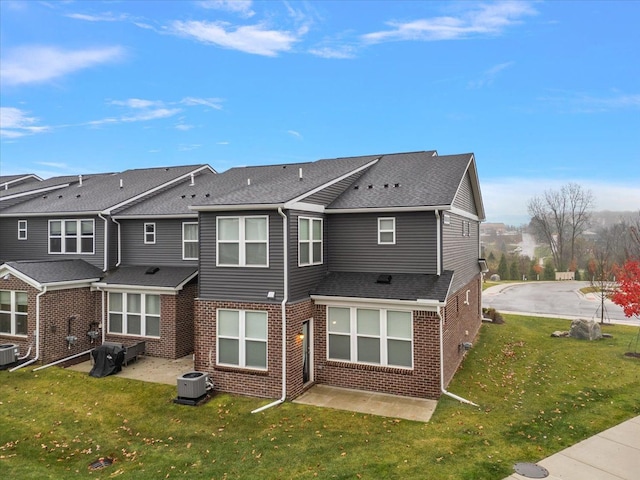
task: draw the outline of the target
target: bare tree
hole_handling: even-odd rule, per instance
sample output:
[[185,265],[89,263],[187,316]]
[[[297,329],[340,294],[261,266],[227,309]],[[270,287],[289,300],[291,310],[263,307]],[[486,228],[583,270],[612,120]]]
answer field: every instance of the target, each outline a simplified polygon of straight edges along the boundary
[[555,265],[558,270],[564,271],[575,255],[576,240],[582,235],[588,226],[590,218],[590,212],[594,205],[593,193],[589,190],[585,190],[579,185],[570,182],[559,190],[546,190],[541,197],[536,196],[528,202],[528,212],[531,217],[531,226],[537,234],[545,240],[551,249]]
[[621,233],[623,233],[624,229],[621,224],[617,224],[601,230],[593,247],[593,255],[592,259],[589,263],[590,283],[600,298],[600,304],[598,308],[600,315],[600,322],[602,325],[607,317],[606,311],[605,299],[609,297],[611,293],[615,288],[615,279],[616,259],[619,258]]

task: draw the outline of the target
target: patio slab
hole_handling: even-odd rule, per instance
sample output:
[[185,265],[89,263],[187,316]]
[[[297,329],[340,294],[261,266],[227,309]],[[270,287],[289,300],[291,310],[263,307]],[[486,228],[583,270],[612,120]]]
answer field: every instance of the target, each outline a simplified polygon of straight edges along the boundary
[[297,403],[375,415],[424,422],[429,421],[437,405],[437,401],[410,397],[392,395],[321,385],[316,385],[292,401]]

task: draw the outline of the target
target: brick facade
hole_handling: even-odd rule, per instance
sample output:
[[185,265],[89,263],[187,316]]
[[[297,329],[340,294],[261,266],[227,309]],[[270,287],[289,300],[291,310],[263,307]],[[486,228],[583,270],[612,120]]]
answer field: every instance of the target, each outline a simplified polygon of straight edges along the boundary
[[0,278],[0,290],[17,291],[27,292],[28,296],[28,332],[26,337],[0,334],[0,343],[5,344],[15,344],[19,346],[20,352],[20,356],[25,356],[30,346],[32,349],[31,356],[35,356],[35,337],[34,335],[36,323],[36,296],[40,291],[12,275],[10,275],[8,279]]

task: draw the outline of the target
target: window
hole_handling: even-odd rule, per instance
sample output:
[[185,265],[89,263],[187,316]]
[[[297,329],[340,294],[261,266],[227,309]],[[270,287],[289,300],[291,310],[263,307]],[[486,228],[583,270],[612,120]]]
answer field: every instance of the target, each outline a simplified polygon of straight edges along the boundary
[[395,244],[395,218],[391,217],[392,218],[378,218],[378,244]]
[[197,260],[199,252],[198,251],[199,244],[198,233],[198,222],[183,222],[183,260]]
[[109,332],[130,335],[156,337],[160,337],[160,296],[155,294],[127,293],[109,292]]
[[262,267],[268,266],[268,216],[248,216],[246,217],[217,217],[217,266],[239,266]]
[[411,312],[382,309],[370,309],[350,307],[328,307],[328,343],[327,358],[332,360],[406,368],[412,368],[412,316]]
[[27,240],[27,220],[18,220],[18,240]]
[[267,312],[261,311],[227,310],[217,310],[217,364],[235,366],[245,368],[260,369],[267,370]]
[[12,335],[27,335],[28,305],[27,292],[0,290],[0,333]]
[[94,220],[90,219],[84,219],[82,220],[49,220],[49,254],[94,254]]
[[300,217],[298,230],[299,236],[299,266],[316,265],[322,264],[323,260],[322,254],[323,246],[323,230],[322,219],[318,218],[306,218]]
[[154,223],[144,223],[144,244],[155,244],[156,242],[156,224]]

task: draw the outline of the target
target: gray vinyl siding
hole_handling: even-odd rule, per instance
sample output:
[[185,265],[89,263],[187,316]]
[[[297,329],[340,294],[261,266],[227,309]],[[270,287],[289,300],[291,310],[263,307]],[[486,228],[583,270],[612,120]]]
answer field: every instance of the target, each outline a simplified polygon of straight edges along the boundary
[[332,202],[356,181],[367,170],[365,169],[350,176],[304,199],[303,202],[322,205],[328,206]]
[[[82,259],[99,268],[104,269],[104,221],[98,217],[88,216],[67,216],[63,217],[8,217],[0,218],[0,259],[4,261],[27,260]],[[62,220],[85,219],[93,219],[95,227],[94,236],[94,254],[48,254],[48,219]],[[27,240],[18,240],[18,220],[27,220]]]
[[[295,211],[289,212],[289,249],[288,253],[289,265],[289,301],[293,302],[309,297],[309,293],[326,274],[328,270],[327,263],[327,224],[326,217],[320,214]],[[299,224],[298,220],[300,216],[310,218],[323,218],[323,264],[319,265],[299,266],[299,254],[298,231]]]
[[[211,212],[201,212],[199,233],[200,239],[199,297],[203,299],[216,300],[268,302],[266,294],[270,291],[276,292],[276,298],[272,302],[280,302],[283,298],[283,250],[282,219],[277,212],[252,211],[219,213]],[[216,267],[216,216],[261,216],[268,215],[269,240],[268,251],[269,267]]]
[[462,180],[459,188],[453,202],[453,206],[460,209],[475,215],[477,214],[477,210],[474,199],[471,181],[469,173],[467,172]]
[[[198,222],[197,218],[186,218],[184,219],[161,219],[155,220],[151,219],[141,220],[119,220],[121,227],[122,256],[121,264],[128,265],[157,266],[155,265],[176,266],[198,265],[197,260],[182,260],[182,222]],[[144,244],[144,223],[155,223],[156,244]]]
[[[479,229],[479,222],[467,219],[454,214],[450,214],[451,224],[442,226],[443,246],[443,270],[454,270],[454,277],[451,292],[455,292],[460,288],[465,285],[479,273],[480,269],[478,261],[479,255],[478,249]],[[462,221],[470,221],[469,236],[462,236]]]
[[[394,273],[416,273],[433,274],[437,273],[437,237],[435,216],[433,212],[409,212],[392,214],[343,214],[327,215],[326,221],[327,237],[327,254],[325,258],[330,271]],[[378,221],[379,217],[396,217],[396,245],[378,245]]]

